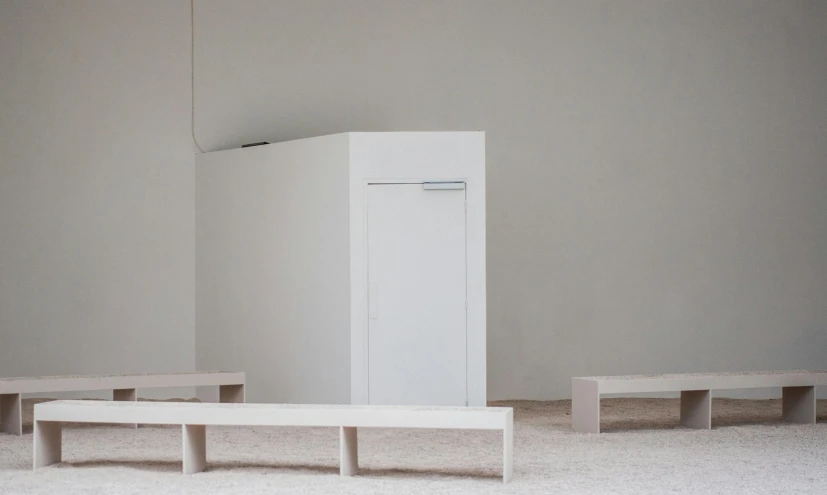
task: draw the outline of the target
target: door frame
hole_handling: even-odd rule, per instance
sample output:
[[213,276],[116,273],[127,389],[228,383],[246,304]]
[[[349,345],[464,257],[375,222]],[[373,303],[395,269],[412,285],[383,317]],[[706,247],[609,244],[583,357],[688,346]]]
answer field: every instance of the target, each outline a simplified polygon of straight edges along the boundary
[[366,184],[371,183],[421,183],[431,181],[465,181],[467,208],[466,214],[467,318],[467,392],[469,406],[485,406],[487,401],[486,268],[486,216],[485,133],[481,131],[462,131],[458,132],[400,132],[350,133],[349,211],[350,305],[350,339],[350,395],[352,404],[367,404],[367,358],[364,346],[368,315],[366,310],[367,282],[367,261],[364,256],[366,240]]
[[[365,293],[364,310],[365,314],[369,314],[369,283],[368,276],[370,267],[369,262],[369,236],[368,223],[369,215],[368,192],[370,186],[395,185],[423,185],[427,183],[463,183],[465,211],[464,216],[464,230],[463,234],[465,245],[465,271],[466,275],[465,292],[466,303],[465,314],[465,406],[469,404],[469,358],[468,291],[468,271],[469,267],[468,258],[468,184],[465,179],[410,179],[406,180],[390,179],[365,181],[363,190],[364,212],[364,233],[363,237],[364,247],[362,255],[365,260]],[[364,390],[365,404],[370,404],[370,372],[369,353],[370,321],[369,317],[365,320],[362,341],[362,347],[364,355],[363,369],[365,370],[364,383]],[[435,190],[434,194],[439,194],[439,190]]]
[[427,182],[465,182],[466,208],[466,294],[468,302],[466,313],[466,393],[469,406],[483,406],[487,405],[486,334],[486,281],[485,271],[486,257],[485,234],[485,177],[441,177],[437,175],[420,177],[372,178],[357,173],[351,176],[350,218],[351,286],[350,350],[351,364],[351,404],[369,404],[369,345],[367,227],[368,218],[367,203],[368,187],[372,184],[423,184]]

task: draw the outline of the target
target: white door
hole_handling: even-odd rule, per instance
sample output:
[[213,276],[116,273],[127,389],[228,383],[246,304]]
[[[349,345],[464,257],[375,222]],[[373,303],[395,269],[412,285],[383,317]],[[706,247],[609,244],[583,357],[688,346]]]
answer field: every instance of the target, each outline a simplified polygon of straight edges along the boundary
[[466,405],[466,228],[464,183],[434,189],[422,184],[374,184],[368,186],[368,219],[369,341],[368,347],[369,403],[385,405]]

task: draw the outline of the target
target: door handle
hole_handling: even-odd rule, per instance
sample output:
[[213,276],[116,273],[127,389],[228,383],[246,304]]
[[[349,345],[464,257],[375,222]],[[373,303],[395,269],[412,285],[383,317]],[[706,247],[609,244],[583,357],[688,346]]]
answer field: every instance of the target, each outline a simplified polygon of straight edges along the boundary
[[423,190],[465,190],[465,182],[423,182]]

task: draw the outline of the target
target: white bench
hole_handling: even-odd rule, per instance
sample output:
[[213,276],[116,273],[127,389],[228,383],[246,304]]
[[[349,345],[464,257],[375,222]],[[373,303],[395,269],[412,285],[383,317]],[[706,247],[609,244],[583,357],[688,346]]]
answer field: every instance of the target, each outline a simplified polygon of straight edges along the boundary
[[244,402],[245,372],[205,371],[192,372],[139,374],[114,374],[29,377],[0,378],[0,431],[12,434],[22,435],[22,393],[46,393],[76,391],[113,390],[113,400],[118,401],[136,401],[138,388],[158,388],[204,386],[219,386],[220,402]]
[[575,431],[587,433],[600,433],[600,394],[617,394],[681,391],[680,412],[680,423],[686,427],[711,430],[711,390],[782,387],[782,420],[793,423],[814,424],[816,420],[816,395],[815,386],[827,385],[827,371],[815,371],[796,370],[790,371],[648,375],[589,377],[572,377],[572,426]]
[[34,405],[34,469],[60,462],[62,458],[62,422],[102,423],[182,424],[183,437],[183,473],[190,474],[202,471],[206,468],[206,425],[213,425],[340,427],[340,474],[345,477],[355,474],[358,469],[357,428],[415,428],[501,430],[503,434],[503,482],[509,482],[512,476],[513,440],[513,413],[511,408],[497,407],[478,408],[458,407],[409,407],[397,406],[230,404],[202,403],[71,401],[62,400]]

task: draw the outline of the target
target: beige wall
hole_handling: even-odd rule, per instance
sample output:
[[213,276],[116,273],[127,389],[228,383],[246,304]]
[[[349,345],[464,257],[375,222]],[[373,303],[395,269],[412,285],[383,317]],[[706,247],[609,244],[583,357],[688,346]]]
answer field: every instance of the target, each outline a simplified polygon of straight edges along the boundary
[[273,141],[350,130],[485,130],[487,138],[488,210],[489,398],[566,398],[571,375],[783,368],[827,368],[827,105],[827,3],[820,1],[731,0],[727,1],[550,1],[348,1],[196,0],[198,137],[211,151],[261,140]]
[[[217,150],[259,140],[273,141],[350,130],[485,130],[487,134],[488,206],[489,399],[567,397],[570,375],[777,368],[827,368],[827,91],[827,3],[820,1],[731,0],[391,1],[196,0],[197,48],[197,134],[204,149]],[[180,1],[0,1],[0,374],[187,367],[193,364],[193,186],[189,118],[189,2]]]
[[193,218],[193,151],[190,134],[189,1],[72,1],[0,0],[0,376],[97,372],[133,372],[194,369]]

